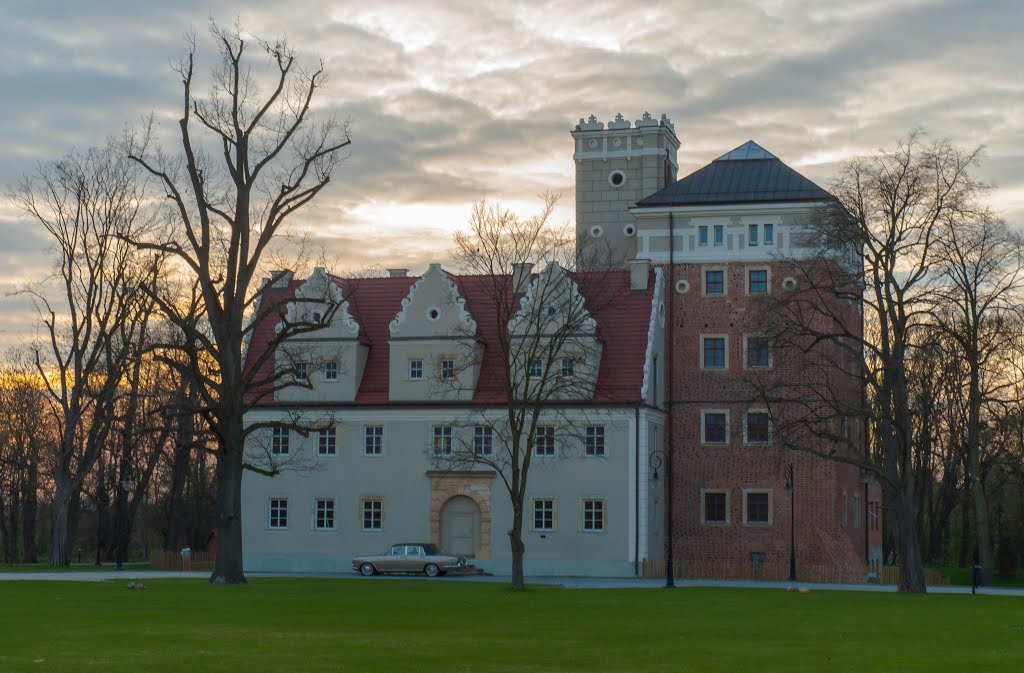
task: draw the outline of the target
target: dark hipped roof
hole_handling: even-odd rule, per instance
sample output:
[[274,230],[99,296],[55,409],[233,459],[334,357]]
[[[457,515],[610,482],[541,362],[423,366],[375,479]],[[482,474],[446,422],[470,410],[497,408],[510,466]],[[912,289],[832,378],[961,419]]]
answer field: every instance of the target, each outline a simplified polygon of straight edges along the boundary
[[752,140],[716,159],[708,165],[637,203],[638,207],[676,206],[832,200],[832,195],[785,164]]

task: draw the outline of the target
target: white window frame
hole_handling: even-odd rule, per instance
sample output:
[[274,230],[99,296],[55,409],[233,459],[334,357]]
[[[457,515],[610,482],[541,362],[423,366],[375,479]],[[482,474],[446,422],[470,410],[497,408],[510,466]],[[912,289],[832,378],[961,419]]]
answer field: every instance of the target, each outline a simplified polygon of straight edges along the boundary
[[476,425],[474,428],[474,442],[473,447],[474,455],[481,456],[488,456],[493,455],[493,435],[494,437],[493,427],[488,425]]
[[431,452],[433,456],[451,455],[453,451],[453,442],[454,436],[452,424],[436,424],[432,426],[431,437]]
[[707,225],[698,225],[698,247],[709,247],[709,229]]
[[[758,488],[743,489],[743,525],[753,527],[768,527],[773,525],[773,499],[771,489]],[[768,510],[768,522],[758,521],[748,521],[748,497],[753,494],[767,494],[768,498],[767,508]]]
[[758,247],[759,243],[759,225],[755,223],[748,224],[747,239],[747,247]]
[[[608,513],[607,500],[602,498],[580,498],[580,531],[584,533],[593,534],[600,534],[607,531],[607,519]],[[587,522],[588,506],[591,506],[591,523],[589,527]],[[594,526],[597,515],[600,519],[600,526]]]
[[323,364],[323,377],[324,381],[337,381],[339,373],[338,361],[325,361]]
[[[368,456],[379,456],[383,454],[384,426],[380,424],[374,425],[363,425],[363,455]],[[371,448],[376,449],[371,452]]]
[[725,247],[725,236],[724,225],[719,224],[713,226],[714,240],[714,247]]
[[607,455],[607,435],[605,425],[601,424],[592,424],[586,426],[584,440],[584,457],[603,457]]
[[[360,529],[365,532],[380,532],[384,530],[385,513],[384,504],[384,498],[380,496],[362,496],[360,499],[359,515],[360,519]],[[379,514],[377,527],[366,527],[366,518],[367,512],[371,514],[371,523],[372,521],[372,506],[369,512],[367,506],[376,503],[378,506]]]
[[528,376],[534,379],[543,377],[543,362],[541,358],[532,358],[528,366]]
[[[772,444],[772,427],[771,416],[766,408],[754,408],[744,411],[743,428],[743,436],[744,444],[748,445],[765,446]],[[764,414],[768,419],[768,438],[764,441],[752,441],[749,437],[749,432],[748,419],[751,414]]]
[[[730,504],[730,491],[727,489],[720,489],[706,488],[700,490],[699,510],[701,524],[711,526],[729,526],[731,517]],[[708,521],[706,518],[706,494],[721,494],[725,496],[725,517],[724,521]]]
[[[764,370],[773,368],[773,354],[772,344],[770,338],[760,334],[744,334],[743,339],[744,369]],[[750,349],[750,339],[766,339],[768,347],[767,350],[767,364],[762,366],[761,365],[755,366],[751,366],[749,357]]]
[[337,455],[337,427],[334,425],[318,430],[317,443],[317,452],[318,456],[332,456]]
[[271,455],[289,455],[290,449],[290,430],[286,426],[276,425],[272,427],[271,436]]
[[[289,516],[288,497],[273,496],[268,499],[268,528],[272,530],[284,530],[289,528]],[[280,522],[283,514],[284,524]],[[275,524],[275,517],[278,522]]]
[[[701,409],[701,416],[700,430],[701,436],[701,444],[713,446],[724,446],[730,444],[730,413],[728,409]],[[713,414],[724,414],[725,418],[725,441],[721,442],[708,442],[706,438],[706,420],[707,416]]]
[[572,357],[560,357],[560,377],[568,379],[575,377],[575,370],[576,360]]
[[[730,358],[729,347],[729,334],[700,334],[699,362],[699,366],[701,370],[712,371],[728,371]],[[709,367],[705,365],[705,351],[706,341],[710,339],[721,339],[724,344],[724,366],[720,367]]]
[[765,246],[774,246],[774,223],[764,223],[763,226],[763,236],[762,236]]
[[295,375],[295,380],[300,381],[308,381],[309,377],[309,372],[308,363],[304,362],[296,362],[294,365]]
[[444,355],[439,357],[438,362],[438,379],[441,381],[451,381],[455,380],[457,373],[457,358],[451,355]]
[[[551,497],[531,498],[531,513],[530,520],[531,530],[544,533],[553,532],[557,530],[557,498]],[[550,527],[537,527],[538,503],[550,503]]]
[[410,358],[408,361],[408,380],[414,381],[423,380],[423,358]]
[[[337,524],[337,512],[336,503],[334,498],[314,498],[313,509],[313,529],[319,531],[331,531],[336,530]],[[329,521],[330,525],[321,525],[321,515],[323,513],[325,524],[329,514]],[[320,507],[323,503],[324,507]]]
[[[536,457],[547,458],[557,456],[557,433],[554,425],[546,424],[537,426],[534,439],[534,454]],[[550,432],[550,453],[540,453],[541,446],[540,439],[542,436],[542,430],[546,433]],[[545,443],[547,436],[545,433]]]

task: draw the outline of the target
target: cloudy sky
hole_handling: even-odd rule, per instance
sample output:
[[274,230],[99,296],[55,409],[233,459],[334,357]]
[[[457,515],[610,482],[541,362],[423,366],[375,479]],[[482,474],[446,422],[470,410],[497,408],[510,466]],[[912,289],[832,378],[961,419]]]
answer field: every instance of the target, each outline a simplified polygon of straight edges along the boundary
[[[213,0],[0,0],[0,193],[39,163],[96,144],[152,111],[172,127],[180,100],[180,79],[169,66],[185,49],[184,35],[194,30],[207,50],[209,17],[228,26],[237,19],[245,32],[264,37],[286,36],[307,63],[323,59],[330,79],[319,102],[324,111],[351,120],[352,151],[304,222],[340,269],[405,266],[419,273],[429,261],[446,259],[452,231],[463,226],[473,202],[488,198],[528,213],[537,207],[537,193],[551,189],[564,191],[560,220],[571,220],[573,197],[572,126],[583,116],[638,118],[645,110],[670,116],[680,137],[680,176],[751,138],[824,187],[842,159],[889,145],[916,126],[965,147],[986,146],[982,176],[995,186],[990,200],[1012,222],[1024,226],[1024,0],[708,0],[528,2],[474,0],[229,2]],[[9,293],[47,274],[50,263],[42,230],[0,198],[0,343],[26,332],[34,314],[25,300]],[[203,50],[197,73],[215,65]]]

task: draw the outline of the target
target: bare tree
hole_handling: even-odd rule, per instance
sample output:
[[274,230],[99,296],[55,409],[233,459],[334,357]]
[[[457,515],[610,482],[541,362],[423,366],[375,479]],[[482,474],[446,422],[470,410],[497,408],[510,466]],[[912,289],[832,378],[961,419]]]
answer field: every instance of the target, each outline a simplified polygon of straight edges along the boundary
[[[438,467],[455,470],[482,467],[494,470],[504,486],[511,503],[512,525],[508,532],[512,558],[512,589],[524,588],[524,553],[523,530],[528,479],[533,458],[540,452],[549,455],[555,451],[555,432],[563,451],[581,424],[571,422],[567,410],[593,399],[602,349],[592,315],[597,303],[613,301],[616,289],[600,281],[607,276],[599,270],[589,273],[572,270],[575,257],[574,238],[568,229],[552,226],[549,220],[558,196],[546,195],[541,213],[528,219],[497,206],[479,202],[474,208],[467,231],[455,234],[455,265],[472,279],[486,308],[479,312],[495,323],[485,327],[491,341],[486,345],[499,368],[489,380],[479,380],[484,354],[476,333],[476,324],[450,336],[463,346],[458,356],[459,371],[441,374],[442,384],[461,389],[482,389],[485,397],[495,399],[495,407],[466,420],[476,431],[469,442],[436,437],[431,452]],[[590,254],[582,257],[592,261],[599,256]],[[464,372],[474,370],[474,376],[463,377]],[[530,273],[535,266],[540,271],[535,277]]]
[[970,497],[972,502],[977,555],[987,584],[991,582],[995,563],[981,463],[982,437],[984,426],[983,407],[1011,388],[1013,380],[1005,375],[1002,359],[1019,328],[1016,317],[1021,307],[1021,291],[1024,287],[1021,236],[987,211],[965,201],[959,210],[950,209],[944,216],[935,251],[937,266],[943,281],[938,305],[935,312],[938,326],[955,343],[966,370],[966,421],[962,440],[966,455]]
[[[877,476],[882,486],[898,551],[901,591],[926,591],[917,526],[917,474],[914,463],[914,413],[907,379],[916,344],[928,327],[936,302],[936,245],[946,224],[959,221],[973,204],[978,187],[970,172],[978,160],[978,151],[963,152],[943,140],[925,146],[916,132],[892,149],[846,163],[832,187],[836,202],[809,225],[807,242],[815,252],[807,258],[789,260],[798,287],[770,301],[765,314],[777,342],[818,375],[805,375],[796,387],[777,379],[761,389],[773,404],[773,421],[789,446],[853,464]],[[842,429],[842,418],[865,418],[872,449],[861,453]],[[865,389],[864,405],[844,382],[858,381]],[[811,441],[817,437],[829,440],[822,444]]]
[[51,303],[43,286],[28,291],[35,301],[49,342],[35,351],[35,366],[48,394],[48,403],[59,432],[52,463],[54,488],[52,537],[49,562],[53,566],[68,565],[73,514],[83,483],[111,435],[122,382],[136,351],[135,343],[141,336],[149,302],[139,288],[149,284],[159,267],[159,260],[143,259],[125,239],[143,234],[143,219],[138,216],[144,190],[131,163],[110,147],[70,154],[55,163],[42,165],[10,194],[13,201],[43,226],[53,244],[57,258],[55,283],[60,289],[60,303]]
[[[213,73],[211,93],[203,99],[193,92],[195,42],[177,69],[183,80],[183,109],[179,125],[182,156],[177,160],[148,150],[148,133],[129,141],[128,155],[153,175],[166,193],[176,224],[163,239],[135,240],[143,248],[170,254],[195,281],[202,320],[166,297],[153,293],[164,315],[182,332],[189,355],[186,360],[198,391],[200,413],[217,440],[217,524],[219,547],[211,583],[244,583],[241,528],[241,487],[246,433],[242,418],[252,400],[253,378],[263,374],[262,362],[243,362],[244,343],[257,320],[247,321],[258,295],[254,280],[261,275],[261,264],[290,217],[314,199],[328,183],[342,148],[349,144],[347,127],[330,118],[318,124],[313,118],[312,101],[325,82],[323,63],[307,71],[300,66],[292,49],[284,42],[253,41],[267,62],[269,92],[261,90],[262,73],[254,74],[247,50],[250,45],[237,28],[231,32],[212,25],[211,30],[222,60]],[[261,306],[260,313],[270,315],[273,307]],[[217,147],[219,160],[205,150]],[[273,348],[258,357],[271,358]],[[297,330],[284,330],[280,340]]]

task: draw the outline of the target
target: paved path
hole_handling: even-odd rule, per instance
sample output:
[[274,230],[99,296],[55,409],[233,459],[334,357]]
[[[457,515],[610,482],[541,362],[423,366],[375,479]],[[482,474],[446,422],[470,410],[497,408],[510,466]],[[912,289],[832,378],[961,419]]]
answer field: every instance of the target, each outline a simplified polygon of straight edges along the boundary
[[[74,581],[85,582],[150,580],[155,579],[208,579],[209,571],[162,571],[125,569],[121,571],[111,570],[54,572],[0,572],[0,581]],[[785,589],[790,586],[805,587],[813,591],[825,590],[830,591],[897,592],[894,585],[846,584],[827,584],[725,580],[676,580],[676,587],[682,589],[694,587]],[[665,588],[663,579],[559,577],[527,577],[527,584],[558,586],[577,589],[603,589],[616,588],[644,589]],[[468,582],[510,583],[510,576],[451,576],[441,579],[428,579],[421,576],[405,575],[366,578],[350,573],[325,574],[246,573],[249,578],[274,577],[337,579],[349,579],[355,581],[379,581],[385,579],[443,582],[459,581]],[[978,594],[1024,597],[1024,588],[979,587]],[[930,586],[928,592],[947,594],[971,594],[971,586]]]

